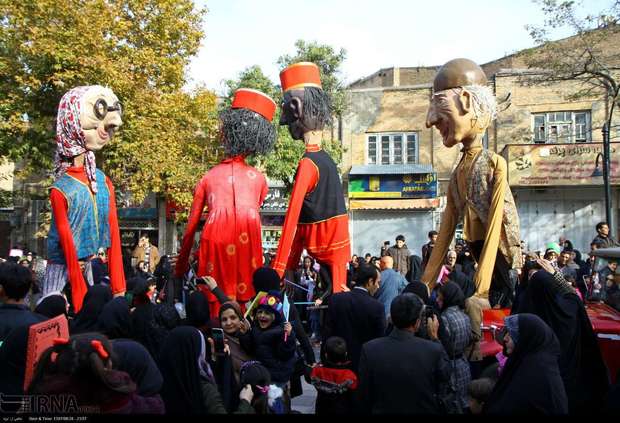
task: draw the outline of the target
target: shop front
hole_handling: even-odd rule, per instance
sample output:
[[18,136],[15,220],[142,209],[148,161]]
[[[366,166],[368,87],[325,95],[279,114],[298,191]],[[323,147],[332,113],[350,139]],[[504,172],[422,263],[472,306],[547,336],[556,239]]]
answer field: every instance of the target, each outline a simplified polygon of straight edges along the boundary
[[[582,144],[545,144],[507,145],[502,152],[508,163],[508,177],[518,210],[520,222],[521,238],[525,241],[527,250],[542,250],[547,243],[553,241],[557,242],[561,235],[572,241],[574,248],[584,252],[589,251],[591,241],[596,234],[595,227],[597,223],[605,220],[605,205],[600,155],[602,148],[602,143],[584,143]],[[611,164],[610,181],[612,190],[611,206],[617,222],[620,179],[620,143],[611,143]]]
[[437,176],[430,165],[363,165],[352,167],[349,177],[348,194],[352,253],[360,255],[367,253],[378,256],[381,246],[387,241],[394,245],[396,235],[405,235],[407,246],[411,252],[419,255],[421,246],[426,242],[428,230],[433,229],[434,212],[439,206],[439,198],[437,198]]

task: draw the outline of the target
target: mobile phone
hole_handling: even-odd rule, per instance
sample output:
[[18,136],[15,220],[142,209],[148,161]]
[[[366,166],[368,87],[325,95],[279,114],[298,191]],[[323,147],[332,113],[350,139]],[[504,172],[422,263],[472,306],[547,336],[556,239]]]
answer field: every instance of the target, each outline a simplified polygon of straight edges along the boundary
[[216,355],[223,355],[224,353],[224,334],[223,329],[219,328],[213,328],[211,332],[212,332],[212,337],[214,341],[215,351]]

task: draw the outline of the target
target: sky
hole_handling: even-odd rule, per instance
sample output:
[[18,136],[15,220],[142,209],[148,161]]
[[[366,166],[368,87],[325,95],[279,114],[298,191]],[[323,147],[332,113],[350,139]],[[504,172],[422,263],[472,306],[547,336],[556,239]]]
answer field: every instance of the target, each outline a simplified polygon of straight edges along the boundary
[[[327,44],[337,49],[344,48],[347,53],[340,77],[348,84],[383,68],[394,67],[440,65],[456,57],[465,57],[482,64],[535,45],[524,26],[528,24],[542,24],[544,19],[539,6],[530,0],[436,0],[432,1],[412,0],[194,0],[198,6],[206,6],[208,10],[203,22],[205,34],[199,53],[190,63],[188,86],[203,85],[221,95],[225,93],[224,79],[235,79],[248,66],[259,65],[267,76],[277,83],[279,71],[277,60],[281,55],[295,53],[294,42],[299,39]],[[610,0],[587,0],[582,8],[583,13],[599,12],[609,4]],[[571,35],[565,31],[556,31],[552,37],[561,38]]]

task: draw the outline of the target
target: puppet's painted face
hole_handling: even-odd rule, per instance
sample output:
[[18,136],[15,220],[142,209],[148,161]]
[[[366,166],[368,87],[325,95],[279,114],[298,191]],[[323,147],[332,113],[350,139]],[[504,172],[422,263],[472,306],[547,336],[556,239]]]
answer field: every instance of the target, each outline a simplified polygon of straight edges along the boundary
[[279,124],[288,126],[289,132],[294,140],[303,140],[303,136],[307,129],[303,122],[303,107],[304,89],[298,90],[290,90],[284,93],[282,105],[281,104],[282,111]]
[[116,131],[122,124],[122,111],[120,103],[117,97],[110,89],[97,86],[94,86],[85,93],[82,102],[80,121],[81,126],[85,136],[85,146],[87,150],[94,151],[101,150],[111,139]]
[[449,148],[475,135],[473,128],[472,122],[474,118],[473,112],[470,106],[471,97],[467,90],[460,88],[437,91],[433,96],[427,113],[426,124],[428,128],[435,126],[441,134],[444,146]]

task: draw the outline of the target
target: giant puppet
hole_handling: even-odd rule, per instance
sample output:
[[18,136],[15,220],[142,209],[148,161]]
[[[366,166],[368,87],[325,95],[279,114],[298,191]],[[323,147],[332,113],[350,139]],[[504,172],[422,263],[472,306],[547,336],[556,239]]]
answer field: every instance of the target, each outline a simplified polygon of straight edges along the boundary
[[101,150],[111,139],[122,122],[121,115],[122,111],[118,98],[110,89],[99,86],[84,86],[71,89],[61,99],[57,113],[55,168],[55,181],[50,190],[50,199],[52,210],[52,218],[48,239],[48,264],[42,289],[44,295],[54,291],[61,291],[69,280],[73,305],[76,312],[80,310],[88,285],[92,285],[91,259],[96,257],[99,248],[106,248],[109,259],[109,275],[113,294],[122,295],[125,291],[125,283],[121,253],[120,237],[115,200],[114,188],[109,178],[96,167],[95,152]]
[[321,264],[321,276],[326,279],[327,291],[340,292],[346,283],[346,264],[350,258],[350,245],[348,227],[348,218],[340,179],[336,164],[321,147],[323,128],[331,119],[330,99],[322,89],[319,69],[314,63],[301,62],[289,66],[280,73],[281,86],[284,94],[280,124],[287,125],[292,138],[305,142],[305,153],[298,165],[293,188],[276,256],[270,265],[283,277],[286,271],[291,271],[297,268],[301,253],[304,248]]
[[[195,187],[194,198],[175,273],[179,278],[187,271],[189,255],[194,242],[194,238],[205,204],[209,211],[200,239],[197,276],[213,276],[228,297],[241,303],[249,301],[255,294],[251,282],[254,271],[262,265],[263,260],[259,209],[266,196],[268,188],[265,176],[255,168],[246,164],[245,159],[248,155],[266,154],[274,147],[276,136],[275,128],[271,123],[277,106],[271,98],[259,91],[248,89],[238,89],[235,94],[230,108],[221,114],[221,133],[226,155],[225,159],[206,173]],[[211,304],[211,313],[216,315],[219,308],[215,298],[209,291],[207,295]]]
[[485,302],[489,300],[491,306],[511,304],[512,292],[509,269],[521,267],[521,254],[518,216],[513,197],[507,181],[507,165],[505,159],[482,146],[482,139],[488,126],[496,116],[496,100],[483,71],[477,64],[467,59],[454,59],[442,66],[434,79],[433,92],[425,126],[437,128],[441,134],[444,146],[450,148],[462,142],[462,156],[451,176],[447,191],[447,204],[442,216],[438,238],[422,278],[430,289],[434,287],[458,223],[463,222],[463,237],[468,243],[478,265],[474,278],[476,289],[475,297]]

